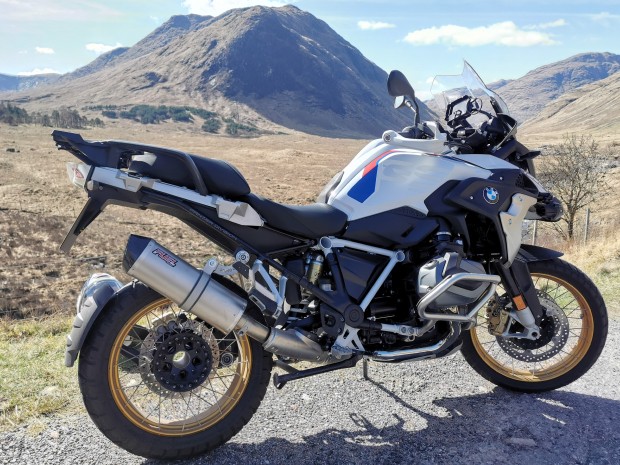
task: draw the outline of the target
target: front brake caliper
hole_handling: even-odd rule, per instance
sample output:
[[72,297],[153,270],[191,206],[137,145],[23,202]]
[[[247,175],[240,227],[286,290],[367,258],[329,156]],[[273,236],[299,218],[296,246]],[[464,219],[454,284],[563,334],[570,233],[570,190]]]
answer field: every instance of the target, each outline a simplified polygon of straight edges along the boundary
[[510,322],[510,308],[511,304],[509,303],[508,299],[496,296],[491,301],[487,307],[488,329],[490,334],[497,336],[501,336],[506,330]]

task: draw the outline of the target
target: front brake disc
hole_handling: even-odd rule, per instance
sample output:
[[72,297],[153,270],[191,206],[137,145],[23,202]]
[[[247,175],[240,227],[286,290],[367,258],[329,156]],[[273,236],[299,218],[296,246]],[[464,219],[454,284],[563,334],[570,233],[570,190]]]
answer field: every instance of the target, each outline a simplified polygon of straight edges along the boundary
[[549,359],[560,353],[566,344],[570,335],[568,318],[564,312],[552,298],[541,290],[537,292],[544,315],[540,325],[541,334],[539,338],[535,340],[520,338],[505,338],[498,336],[497,341],[502,350],[514,359],[531,363],[541,362]]

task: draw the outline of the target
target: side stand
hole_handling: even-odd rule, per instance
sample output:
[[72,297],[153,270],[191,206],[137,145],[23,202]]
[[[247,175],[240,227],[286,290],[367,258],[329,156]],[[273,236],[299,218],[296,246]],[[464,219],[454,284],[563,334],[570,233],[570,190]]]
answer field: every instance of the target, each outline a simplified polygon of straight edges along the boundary
[[365,358],[364,357],[362,367],[363,365],[363,378],[366,380],[370,380],[369,376],[368,375],[368,360]]
[[336,363],[321,366],[305,370],[297,370],[292,367],[284,367],[283,364],[276,363],[277,366],[287,371],[287,374],[281,375],[277,373],[273,375],[273,383],[276,389],[282,389],[285,385],[287,383],[291,381],[329,372],[346,368],[351,368],[355,366],[362,356],[358,355],[355,355],[350,358]]

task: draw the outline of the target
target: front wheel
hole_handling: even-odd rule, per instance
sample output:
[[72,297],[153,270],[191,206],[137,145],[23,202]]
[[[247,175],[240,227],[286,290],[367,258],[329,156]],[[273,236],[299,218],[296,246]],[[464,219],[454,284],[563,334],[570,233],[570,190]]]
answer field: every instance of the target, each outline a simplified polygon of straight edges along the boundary
[[489,325],[491,309],[479,311],[478,324],[464,335],[462,350],[465,359],[476,372],[493,383],[509,389],[526,392],[538,392],[556,389],[574,381],[586,373],[598,358],[604,346],[607,334],[608,324],[606,308],[602,296],[592,281],[582,272],[572,265],[559,259],[527,263],[543,309],[544,316],[540,324],[541,334],[538,340],[507,338],[495,335]]
[[[257,341],[235,333],[225,334],[180,309],[169,300],[139,282],[116,295],[96,321],[81,351],[79,363],[79,381],[85,405],[94,423],[112,441],[129,452],[149,458],[172,459],[191,457],[207,452],[227,441],[247,423],[258,407],[266,391],[272,366],[272,357]],[[257,310],[252,316],[262,318]]]

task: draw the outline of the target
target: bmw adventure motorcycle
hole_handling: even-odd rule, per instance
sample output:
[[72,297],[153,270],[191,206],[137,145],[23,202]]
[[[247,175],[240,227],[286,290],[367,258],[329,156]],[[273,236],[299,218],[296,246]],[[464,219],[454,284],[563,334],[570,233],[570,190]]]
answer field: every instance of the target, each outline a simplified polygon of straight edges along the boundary
[[[242,174],[228,163],[155,146],[119,141],[87,141],[77,134],[53,131],[56,147],[73,153],[81,162],[67,164],[71,182],[85,189],[89,198],[60,248],[67,253],[76,239],[108,204],[159,211],[175,216],[233,256],[229,266],[210,258],[200,270],[148,237],[130,235],[124,254],[123,267],[135,280],[124,285],[106,273],[93,275],[84,285],[77,301],[77,316],[67,341],[66,365],[71,367],[79,356],[79,380],[84,402],[93,421],[110,440],[134,454],[157,458],[187,458],[214,449],[231,438],[250,420],[265,394],[274,365],[284,371],[272,377],[278,390],[293,380],[354,366],[361,360],[398,363],[446,356],[460,350],[468,363],[487,380],[512,390],[534,392],[559,388],[581,377],[599,357],[607,336],[606,306],[597,288],[584,273],[559,258],[562,253],[521,243],[523,220],[557,221],[562,213],[560,203],[536,180],[533,159],[537,154],[516,141],[517,126],[500,97],[488,89],[467,62],[460,77],[437,77],[432,88],[444,120],[421,123],[413,89],[403,74],[393,70],[388,79],[388,93],[396,98],[395,107],[409,107],[415,114],[413,125],[400,132],[389,130],[368,145],[326,185],[313,206],[282,205],[253,194]],[[316,366],[302,369],[291,366],[296,361],[313,362]]]

